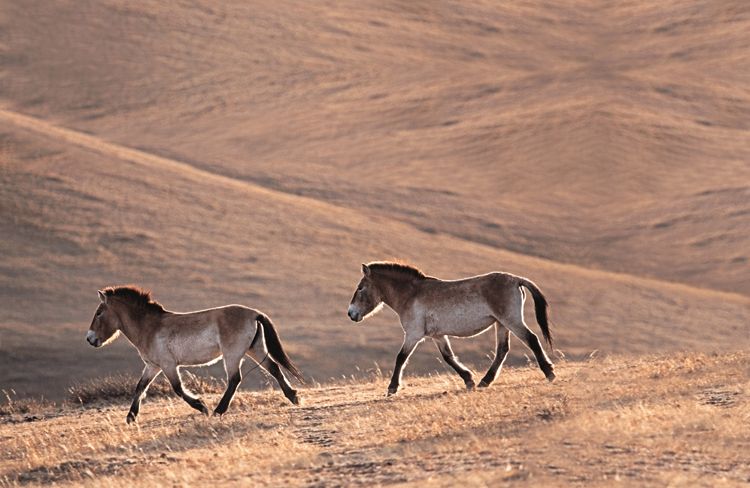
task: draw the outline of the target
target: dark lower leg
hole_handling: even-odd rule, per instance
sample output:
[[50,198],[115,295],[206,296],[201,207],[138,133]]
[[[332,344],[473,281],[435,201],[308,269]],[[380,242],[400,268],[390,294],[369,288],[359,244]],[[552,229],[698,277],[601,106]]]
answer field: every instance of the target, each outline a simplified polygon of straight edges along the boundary
[[444,360],[459,374],[464,381],[467,389],[474,389],[475,384],[471,371],[459,362],[457,357],[453,356],[443,356]]
[[238,371],[228,378],[227,388],[214,411],[214,415],[223,415],[227,410],[236,392],[236,391],[242,380],[241,373]]
[[287,399],[295,405],[299,405],[299,399],[297,395],[297,392],[290,384],[277,363],[269,358],[264,361],[264,365],[271,375],[275,378]]
[[392,377],[388,389],[388,394],[391,395],[396,393],[400,385],[400,381],[403,367],[405,363],[409,356],[407,352],[401,350],[397,356]]
[[199,398],[192,395],[188,392],[184,390],[182,383],[178,375],[176,378],[170,378],[170,382],[176,394],[184,400],[193,408],[199,411],[208,416],[209,415],[209,411],[207,407],[203,401]]
[[549,360],[543,350],[540,342],[537,336],[532,332],[528,330],[526,341],[528,345],[534,353],[537,360],[538,364],[548,380],[551,381],[555,380],[554,368],[553,364]]
[[148,388],[160,371],[158,368],[147,366],[144,370],[142,375],[136,387],[132,403],[126,419],[127,423],[134,422],[139,413],[140,405],[142,400],[145,395]]
[[478,386],[481,388],[488,387],[496,378],[508,354],[509,350],[510,333],[508,329],[503,328],[503,332],[499,333],[498,345],[497,348],[496,355],[490,367]]
[[472,372],[461,363],[455,355],[451,348],[450,343],[447,337],[441,339],[436,341],[443,358],[459,375],[464,381],[467,389],[473,389],[475,385]]
[[419,342],[407,345],[406,342],[400,351],[397,356],[391,381],[388,388],[388,395],[392,395],[398,392],[403,369],[411,354],[414,350]]
[[127,417],[127,423],[134,422],[139,412],[141,402],[145,392],[145,390],[149,383],[145,383],[143,377],[136,387],[133,400],[129,411]]

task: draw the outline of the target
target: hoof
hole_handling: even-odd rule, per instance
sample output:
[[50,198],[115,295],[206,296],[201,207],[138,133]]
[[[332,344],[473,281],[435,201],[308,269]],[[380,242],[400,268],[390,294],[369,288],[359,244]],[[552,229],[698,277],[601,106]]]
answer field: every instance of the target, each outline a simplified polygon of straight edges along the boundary
[[466,387],[467,391],[474,391],[476,386],[474,382],[475,381],[471,381],[466,383]]
[[486,388],[490,387],[490,383],[483,380],[476,386],[481,389]]
[[553,382],[555,380],[556,376],[554,372],[555,371],[551,371],[546,374],[546,377],[549,382]]
[[213,416],[217,416],[220,418],[222,417],[225,412],[226,414],[226,410],[220,411],[218,408],[213,411]]
[[542,370],[544,373],[548,381],[553,382],[556,377],[554,370],[555,369],[553,364],[552,363],[548,363],[548,364],[542,366]]
[[126,423],[129,424],[136,422],[136,415],[132,413],[127,414]]
[[387,393],[387,397],[388,397],[392,396],[396,394],[398,390],[398,388],[390,388],[389,386]]
[[294,393],[287,397],[290,402],[295,405],[301,405],[301,401],[299,397],[295,391]]

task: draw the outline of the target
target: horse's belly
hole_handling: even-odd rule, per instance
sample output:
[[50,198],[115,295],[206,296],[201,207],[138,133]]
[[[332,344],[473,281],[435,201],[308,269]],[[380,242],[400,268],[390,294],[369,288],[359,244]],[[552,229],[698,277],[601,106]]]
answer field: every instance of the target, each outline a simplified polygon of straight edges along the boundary
[[476,306],[459,306],[448,309],[436,310],[425,315],[425,334],[432,337],[447,335],[461,337],[469,337],[481,333],[494,323],[495,319],[490,315],[490,311],[482,305]]
[[198,350],[193,350],[179,358],[179,363],[183,365],[195,366],[206,365],[214,363],[221,359],[222,355],[220,348],[217,343],[216,347],[203,347]]
[[187,335],[184,337],[175,339],[170,348],[174,357],[180,365],[191,365],[195,366],[209,364],[215,362],[221,358],[222,354],[217,334],[209,330],[206,330],[194,335]]

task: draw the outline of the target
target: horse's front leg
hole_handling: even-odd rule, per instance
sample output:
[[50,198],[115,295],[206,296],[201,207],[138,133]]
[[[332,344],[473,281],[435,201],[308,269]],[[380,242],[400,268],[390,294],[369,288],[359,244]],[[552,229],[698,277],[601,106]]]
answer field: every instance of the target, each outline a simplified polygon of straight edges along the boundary
[[142,375],[135,389],[134,396],[126,421],[129,424],[135,421],[139,412],[141,401],[145,396],[148,388],[161,371],[162,370],[158,366],[146,363]]
[[475,387],[475,384],[471,370],[464,366],[455,355],[451,347],[450,342],[447,336],[433,338],[445,362],[452,367],[461,377],[465,383],[467,389],[472,391]]
[[209,410],[203,401],[184,388],[183,386],[178,368],[175,366],[163,370],[175,392],[179,396],[189,404],[193,408],[201,412],[207,416],[209,416]]
[[388,388],[388,396],[396,394],[400,386],[403,369],[410,356],[424,337],[412,337],[406,335],[402,347],[397,356],[392,378]]

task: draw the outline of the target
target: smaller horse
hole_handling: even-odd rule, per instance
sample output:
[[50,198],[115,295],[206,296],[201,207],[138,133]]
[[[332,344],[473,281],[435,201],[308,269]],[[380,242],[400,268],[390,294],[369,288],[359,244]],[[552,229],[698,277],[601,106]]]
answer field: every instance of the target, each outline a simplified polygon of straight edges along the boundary
[[363,277],[359,283],[348,308],[348,317],[357,323],[379,311],[385,303],[398,314],[404,333],[404,342],[398,355],[387,395],[394,395],[399,389],[403,368],[414,350],[427,337],[432,338],[444,359],[463,379],[468,390],[473,390],[475,385],[472,372],[460,362],[453,352],[448,337],[470,337],[480,334],[496,323],[497,353],[489,369],[478,387],[488,387],[495,379],[509,351],[509,331],[521,339],[533,352],[541,369],[550,382],[555,378],[553,365],[545,353],[537,336],[525,324],[523,314],[525,293],[521,287],[526,287],[534,297],[536,316],[544,337],[552,348],[552,339],[548,326],[547,301],[539,288],[530,280],[509,274],[496,272],[464,279],[447,281],[428,276],[412,266],[390,262],[376,262],[362,265]]
[[100,301],[85,339],[96,348],[112,343],[121,331],[137,350],[145,365],[127,417],[127,424],[135,421],[148,387],[160,373],[164,372],[176,394],[185,400],[190,406],[208,416],[208,409],[202,400],[183,387],[179,370],[181,366],[199,366],[212,364],[223,358],[227,381],[226,390],[214,411],[214,415],[223,415],[228,408],[242,379],[241,366],[246,353],[274,376],[287,398],[294,404],[299,404],[299,398],[278,365],[281,365],[303,383],[303,376],[285,352],[274,325],[266,315],[256,310],[239,305],[232,305],[185,313],[177,313],[165,310],[162,305],[152,299],[150,293],[134,286],[117,286],[98,291]]

